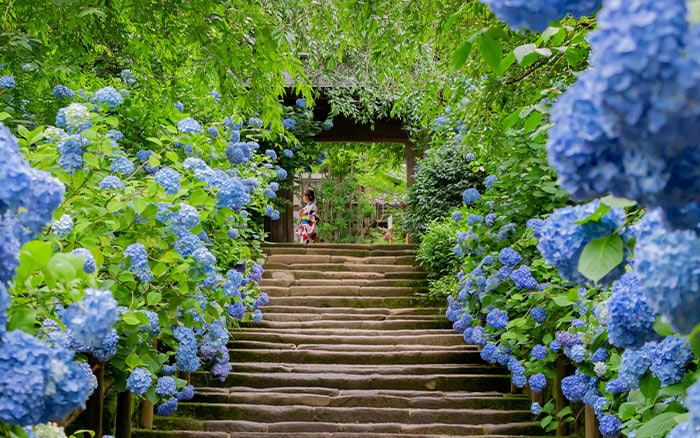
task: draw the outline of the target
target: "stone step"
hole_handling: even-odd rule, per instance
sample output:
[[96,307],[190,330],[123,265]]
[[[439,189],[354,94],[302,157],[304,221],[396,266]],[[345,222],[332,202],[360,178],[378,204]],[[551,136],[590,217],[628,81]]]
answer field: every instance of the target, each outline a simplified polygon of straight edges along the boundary
[[317,343],[303,344],[262,341],[240,340],[233,340],[233,349],[286,349],[298,351],[320,351],[369,352],[414,351],[419,349],[426,352],[435,351],[461,351],[465,350],[464,345],[438,345],[413,343],[411,344],[385,344],[381,345],[361,344],[333,344],[327,343],[321,344]]
[[262,327],[276,329],[322,328],[341,328],[356,329],[379,330],[402,330],[447,329],[452,327],[452,323],[446,320],[439,320],[435,319],[427,320],[404,319],[377,321],[355,320],[330,320],[308,321],[270,321],[263,319],[263,321],[249,324],[259,328]]
[[402,409],[481,409],[504,410],[528,410],[531,402],[528,398],[507,396],[497,393],[475,393],[460,397],[454,397],[446,393],[437,393],[442,395],[407,396],[404,391],[396,394],[387,394],[383,391],[377,390],[335,390],[336,394],[324,394],[310,393],[304,388],[296,388],[297,392],[281,392],[277,388],[269,389],[259,389],[255,391],[231,391],[227,388],[205,388],[196,390],[192,403],[248,404],[325,407],[380,407]]
[[292,297],[274,297],[274,306],[306,306],[318,308],[329,307],[352,307],[367,308],[371,307],[392,308],[403,308],[420,305],[420,300],[416,297],[368,297],[346,296],[296,296]]
[[[394,374],[398,375],[453,374],[508,374],[507,369],[486,364],[443,364],[415,365],[411,364],[405,365],[368,365],[308,364],[248,362],[244,363],[236,363],[234,371],[244,373],[298,373],[303,374],[326,373],[345,373],[349,375],[369,375],[380,374],[389,375]],[[237,393],[237,389],[233,389],[233,393]]]
[[[417,436],[417,434],[409,434],[406,431],[397,433],[339,432],[300,432],[296,433],[282,432],[236,432],[234,436],[228,432],[215,432],[193,431],[184,430],[166,431],[135,429],[132,433],[132,438],[249,438],[363,438],[402,438],[410,435]],[[453,438],[457,436],[479,436],[483,438],[513,438],[514,435],[506,435],[480,434],[478,428],[474,428],[476,432],[470,435],[440,434],[428,434],[422,433],[418,434],[422,438]],[[532,436],[519,434],[519,437]],[[309,428],[313,428],[314,424],[309,424]]]
[[529,410],[454,409],[412,409],[369,407],[321,407],[297,405],[289,406],[246,404],[182,403],[178,408],[177,415],[206,420],[226,419],[230,421],[244,421],[254,418],[256,422],[274,423],[283,422],[357,423],[384,423],[429,424],[433,423],[450,424],[473,424],[505,423],[518,421],[527,422],[533,417]]
[[298,263],[288,264],[273,262],[265,262],[265,269],[283,270],[295,272],[296,271],[326,271],[330,272],[334,271],[339,272],[376,272],[380,273],[395,272],[404,272],[412,270],[407,264],[370,264],[348,263]]
[[[318,285],[320,286],[267,286],[262,289],[272,298],[283,297],[308,297],[343,296],[366,297],[412,297],[414,294],[427,291],[427,288],[382,286],[378,287],[374,286],[344,285],[328,286]],[[270,303],[275,303],[274,298]]]
[[321,286],[330,287],[356,286],[363,287],[416,287],[425,288],[428,284],[427,280],[407,279],[386,279],[381,277],[376,279],[362,278],[329,278],[325,279],[309,278],[310,279],[302,278],[298,279],[290,278],[264,278],[258,282],[259,286],[264,289],[268,287],[306,287],[311,286],[316,287]]
[[393,315],[371,314],[364,314],[350,313],[346,314],[340,313],[328,313],[324,312],[316,313],[272,313],[265,311],[264,316],[265,320],[270,321],[309,321],[332,320],[354,321],[358,320],[369,321],[407,320],[439,321],[444,322],[444,319],[437,315]]
[[426,334],[422,331],[415,334],[403,335],[388,335],[384,333],[372,335],[361,331],[356,334],[349,334],[343,330],[334,331],[333,333],[321,332],[308,333],[304,330],[298,330],[292,333],[287,330],[244,330],[233,336],[234,343],[240,341],[261,341],[299,344],[348,344],[371,345],[413,345],[417,344],[439,346],[459,346],[469,348],[464,342],[462,335],[455,332],[435,334]]
[[416,262],[415,254],[409,255],[392,255],[357,257],[348,255],[328,254],[279,254],[273,253],[268,256],[266,263],[275,264],[291,265],[300,264],[327,264],[327,263],[348,265],[352,264],[373,265],[414,265]]
[[331,247],[309,246],[304,247],[297,246],[293,247],[264,248],[264,253],[268,255],[306,254],[311,255],[338,255],[360,257],[381,256],[404,255],[416,255],[416,248],[390,248],[382,249],[378,248],[374,249],[366,248],[341,248]]
[[413,364],[458,363],[480,363],[481,359],[477,349],[457,351],[451,350],[438,351],[434,350],[430,351],[416,350],[411,351],[355,352],[308,350],[303,351],[284,349],[270,350],[238,349],[230,351],[231,360],[236,363],[247,362],[305,363],[312,364],[358,364],[379,365],[383,364],[390,365]]
[[300,270],[278,269],[273,269],[266,263],[263,279],[291,280],[295,279],[351,279],[380,280],[384,279],[417,280],[423,280],[427,277],[425,272],[407,267],[403,269],[389,272],[365,271],[352,271],[344,270],[324,271],[304,269]]
[[359,317],[362,315],[384,315],[388,316],[397,315],[429,315],[444,316],[445,312],[445,308],[427,307],[391,308],[371,307],[367,308],[347,307],[324,307],[322,310],[317,307],[305,306],[295,305],[297,306],[279,306],[272,304],[263,307],[265,314],[276,313],[301,313],[306,314],[315,313],[321,311],[327,314],[355,314]]
[[253,373],[231,372],[223,382],[217,379],[210,379],[208,374],[204,373],[195,374],[191,375],[191,383],[196,386],[226,387],[235,386],[247,386],[259,388],[273,388],[281,386],[317,386],[341,389],[389,389],[422,390],[453,391],[457,390],[472,391],[496,391],[505,392],[510,391],[511,385],[510,375],[498,374],[472,374],[468,375],[442,374],[432,374],[407,376],[385,375],[347,375],[340,373],[313,373],[307,374],[271,373]]
[[[402,418],[396,422],[386,423],[375,422],[349,423],[294,421],[273,422],[269,423],[249,421],[223,420],[210,420],[206,421],[176,417],[168,418],[156,417],[154,421],[155,425],[158,429],[171,429],[175,428],[194,431],[235,433],[232,437],[238,438],[244,436],[273,436],[270,434],[279,434],[276,436],[292,437],[296,436],[303,437],[308,433],[331,433],[334,438],[340,437],[339,433],[350,433],[357,437],[365,437],[378,436],[382,437],[393,436],[417,435],[422,437],[438,435],[457,436],[488,436],[499,435],[540,436],[543,432],[538,422],[522,422],[516,423],[507,421],[477,424],[448,424],[432,422],[420,424],[404,423]],[[462,411],[465,417],[469,419],[468,412]],[[242,435],[245,433],[256,433],[259,435]]]
[[263,244],[262,249],[265,251],[273,251],[278,248],[321,249],[331,249],[339,251],[345,249],[364,250],[373,251],[378,250],[382,251],[399,250],[417,250],[418,246],[417,244],[401,244],[397,243],[391,244],[367,244],[345,243],[316,243],[309,245],[299,243],[285,242],[277,242],[273,243],[270,242]]

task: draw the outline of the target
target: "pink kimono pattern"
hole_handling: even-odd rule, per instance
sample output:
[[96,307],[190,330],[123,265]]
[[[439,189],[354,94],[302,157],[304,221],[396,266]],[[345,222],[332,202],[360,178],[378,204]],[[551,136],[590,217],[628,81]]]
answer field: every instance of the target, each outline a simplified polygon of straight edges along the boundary
[[300,235],[301,241],[303,243],[313,243],[317,237],[317,232],[316,223],[317,225],[316,207],[315,202],[309,202],[306,206],[300,209],[300,215],[299,222],[295,230],[295,234]]

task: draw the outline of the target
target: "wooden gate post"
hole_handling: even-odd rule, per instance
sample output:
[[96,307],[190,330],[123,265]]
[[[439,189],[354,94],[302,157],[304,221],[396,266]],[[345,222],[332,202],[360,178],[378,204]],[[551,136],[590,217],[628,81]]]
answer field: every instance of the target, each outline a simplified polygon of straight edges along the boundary
[[132,402],[132,395],[130,391],[123,392],[120,392],[117,397],[116,437],[123,438],[131,438],[131,424]]
[[[95,437],[101,437],[103,433],[102,425],[104,401],[104,367],[98,360],[91,355],[88,355],[88,363],[94,374],[97,380],[97,387],[86,403],[85,416],[85,428],[95,432]],[[90,435],[86,433],[84,437],[89,437]]]

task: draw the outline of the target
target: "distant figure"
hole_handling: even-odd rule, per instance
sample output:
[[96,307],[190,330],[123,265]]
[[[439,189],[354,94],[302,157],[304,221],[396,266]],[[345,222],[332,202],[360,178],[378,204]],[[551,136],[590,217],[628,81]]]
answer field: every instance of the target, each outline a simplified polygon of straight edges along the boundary
[[301,242],[306,244],[315,242],[317,235],[317,219],[315,199],[315,192],[309,188],[303,191],[303,199],[305,206],[300,209],[299,216],[299,222],[295,230],[295,234],[300,235]]

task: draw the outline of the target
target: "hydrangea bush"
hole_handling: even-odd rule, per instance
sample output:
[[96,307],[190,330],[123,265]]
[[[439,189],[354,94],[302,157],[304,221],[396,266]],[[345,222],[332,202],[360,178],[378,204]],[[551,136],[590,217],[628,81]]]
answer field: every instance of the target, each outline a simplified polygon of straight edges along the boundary
[[[211,371],[213,377],[224,379],[231,369],[228,356],[229,327],[263,318],[262,308],[270,301],[256,286],[263,274],[261,250],[263,212],[272,207],[268,191],[276,191],[287,175],[282,160],[291,160],[294,154],[265,154],[260,142],[283,151],[292,135],[283,133],[278,145],[275,134],[258,123],[246,125],[229,116],[205,121],[171,108],[172,124],[166,121],[147,142],[135,142],[119,131],[121,115],[138,111],[139,89],[125,93],[100,83],[94,92],[58,87],[48,99],[57,99],[60,107],[54,126],[39,126],[31,131],[20,125],[15,135],[0,125],[0,149],[7,160],[0,164],[0,242],[0,369],[0,428],[21,435],[20,427],[57,420],[83,405],[96,386],[89,364],[107,367],[115,378],[115,388],[151,400],[160,415],[172,415],[179,401],[193,398],[193,388],[173,372]],[[245,148],[245,161],[232,159],[229,148]],[[57,376],[52,365],[61,360],[64,372]]]

